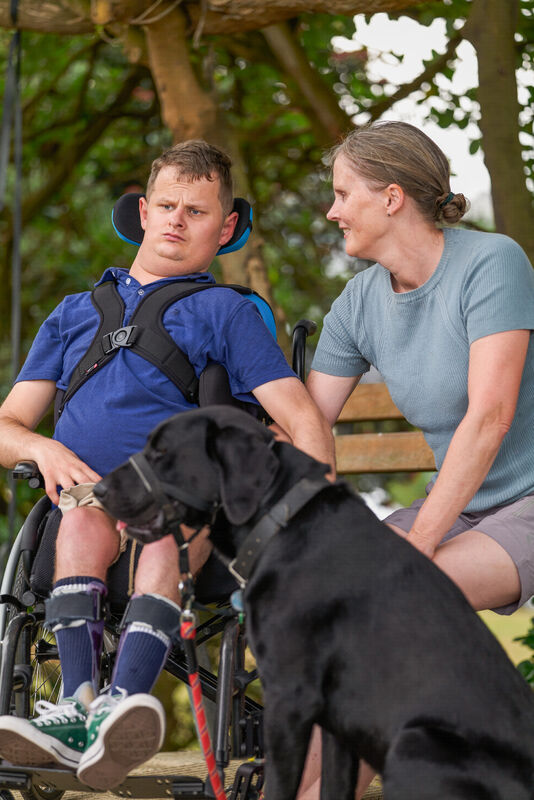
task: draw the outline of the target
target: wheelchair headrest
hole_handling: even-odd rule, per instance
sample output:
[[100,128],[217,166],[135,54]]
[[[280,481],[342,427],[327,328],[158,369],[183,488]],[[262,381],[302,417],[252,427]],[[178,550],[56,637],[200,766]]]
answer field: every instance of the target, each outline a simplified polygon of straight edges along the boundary
[[[139,209],[139,199],[145,195],[139,193],[126,193],[120,197],[113,207],[111,216],[113,228],[119,237],[128,243],[139,246],[143,240],[144,232],[140,222]],[[243,198],[234,198],[233,209],[239,215],[232,239],[218,250],[217,255],[220,255],[238,250],[246,243],[252,229],[252,209],[249,203]]]

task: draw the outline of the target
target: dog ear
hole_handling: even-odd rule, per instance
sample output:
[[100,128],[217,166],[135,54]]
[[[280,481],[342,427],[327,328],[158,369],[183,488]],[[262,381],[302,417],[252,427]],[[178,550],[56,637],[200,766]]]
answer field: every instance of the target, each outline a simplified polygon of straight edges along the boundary
[[240,428],[230,426],[218,431],[214,438],[213,447],[215,459],[219,469],[221,501],[228,520],[233,524],[238,525],[242,524],[252,517],[272,483],[279,466],[278,460],[272,450],[272,441]]

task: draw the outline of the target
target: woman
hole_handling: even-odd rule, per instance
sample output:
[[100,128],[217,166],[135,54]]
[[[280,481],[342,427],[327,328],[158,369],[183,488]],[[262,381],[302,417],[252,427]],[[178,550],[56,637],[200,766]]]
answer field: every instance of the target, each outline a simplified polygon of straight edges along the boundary
[[[464,195],[451,192],[449,163],[437,145],[417,128],[401,122],[381,122],[350,133],[330,154],[335,202],[326,216],[343,230],[347,254],[377,263],[351,279],[326,316],[307,387],[332,425],[361,376],[372,364],[379,369],[397,406],[411,423],[421,428],[434,453],[438,470],[426,497],[390,515],[385,522],[435,562],[460,588],[475,610],[490,608],[508,615],[534,595],[534,338],[534,272],[523,250],[507,236],[446,227],[459,221],[468,207]],[[313,798],[312,788],[302,797]],[[303,783],[310,785],[310,772]]]

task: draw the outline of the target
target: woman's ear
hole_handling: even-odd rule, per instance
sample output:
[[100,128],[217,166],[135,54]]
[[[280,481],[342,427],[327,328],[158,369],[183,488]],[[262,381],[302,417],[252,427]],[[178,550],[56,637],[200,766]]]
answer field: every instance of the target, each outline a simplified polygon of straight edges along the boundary
[[404,204],[405,196],[403,189],[397,184],[393,183],[388,185],[384,191],[385,197],[385,204],[387,215],[391,216],[399,211]]

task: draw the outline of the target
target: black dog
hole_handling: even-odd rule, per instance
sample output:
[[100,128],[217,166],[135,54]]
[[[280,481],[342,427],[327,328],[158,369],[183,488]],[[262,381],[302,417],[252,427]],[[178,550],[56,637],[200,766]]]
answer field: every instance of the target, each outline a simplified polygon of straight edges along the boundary
[[534,700],[530,689],[453,583],[416,549],[380,522],[345,483],[326,484],[325,467],[288,444],[274,443],[270,432],[243,412],[225,407],[213,407],[174,416],[153,431],[142,454],[109,474],[94,490],[109,512],[127,523],[131,534],[145,542],[162,537],[179,518],[194,526],[211,518],[219,505],[228,522],[223,536],[220,524],[212,534],[217,548],[231,558],[238,554],[234,569],[250,575],[245,593],[248,632],[265,691],[266,788],[268,800],[290,800],[296,796],[313,723],[323,728],[322,800],[352,800],[360,757],[383,775],[385,797],[391,800],[522,800],[534,799]]

